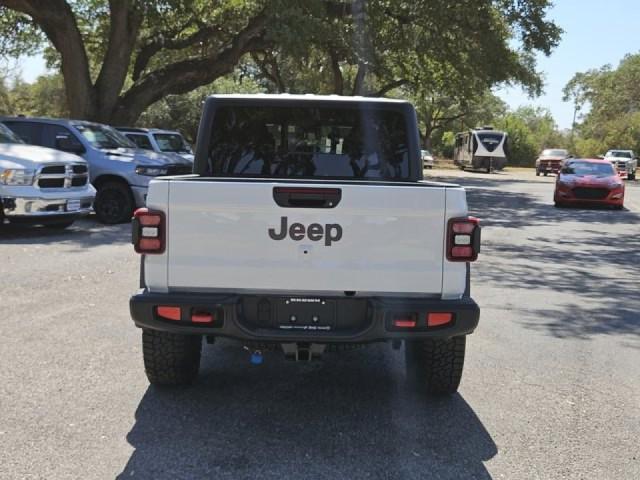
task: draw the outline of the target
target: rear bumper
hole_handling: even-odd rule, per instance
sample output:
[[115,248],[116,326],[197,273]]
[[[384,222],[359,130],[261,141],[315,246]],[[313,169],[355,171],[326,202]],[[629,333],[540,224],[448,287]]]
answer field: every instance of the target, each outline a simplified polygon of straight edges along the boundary
[[[138,327],[176,333],[210,335],[228,337],[246,341],[267,342],[363,343],[396,339],[415,339],[435,337],[447,338],[472,333],[478,325],[480,312],[479,306],[468,296],[458,300],[442,300],[429,298],[375,297],[325,297],[311,301],[307,298],[298,302],[305,305],[300,307],[307,314],[315,308],[309,303],[324,300],[335,306],[335,317],[331,317],[333,327],[299,324],[294,327],[283,325],[291,311],[267,325],[257,323],[248,317],[252,315],[246,311],[246,305],[254,305],[266,302],[274,305],[278,302],[300,298],[285,296],[265,296],[259,297],[229,293],[204,294],[172,293],[167,294],[151,293],[144,290],[130,298],[130,310],[133,321]],[[427,313],[451,313],[453,320],[445,325],[430,328],[426,324]],[[180,319],[170,320],[159,317],[157,310],[158,306],[180,307]],[[416,321],[416,328],[399,328],[393,326],[393,320],[399,316],[413,315]],[[216,320],[208,324],[191,322],[191,314],[211,313]],[[354,318],[353,311],[362,312],[361,318]],[[359,304],[354,310],[353,303]]]
[[502,170],[506,165],[507,159],[503,157],[494,157],[474,156],[472,162],[473,168],[478,169],[485,169]]
[[561,162],[540,161],[540,163],[538,167],[538,171],[543,172],[548,172],[557,174],[560,171],[561,167]]

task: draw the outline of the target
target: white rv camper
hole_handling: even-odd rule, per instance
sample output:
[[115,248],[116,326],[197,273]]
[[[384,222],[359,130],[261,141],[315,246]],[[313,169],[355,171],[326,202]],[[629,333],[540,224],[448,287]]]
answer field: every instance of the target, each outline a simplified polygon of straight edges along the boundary
[[497,131],[490,127],[486,127],[479,129],[471,129],[467,131],[456,134],[454,152],[454,164],[458,165],[461,169],[481,169],[490,172],[493,170],[500,170],[507,164],[508,144],[507,146],[508,137],[507,133],[502,131]]

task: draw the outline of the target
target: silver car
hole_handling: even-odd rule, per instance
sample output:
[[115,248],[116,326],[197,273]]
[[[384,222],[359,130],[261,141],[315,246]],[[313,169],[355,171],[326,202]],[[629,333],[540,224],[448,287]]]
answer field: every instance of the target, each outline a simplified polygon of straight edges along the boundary
[[421,156],[423,164],[423,168],[433,169],[434,165],[434,158],[432,154],[429,150],[424,149],[422,150],[421,151]]
[[100,221],[109,224],[122,223],[130,220],[134,209],[145,205],[149,181],[156,176],[190,174],[192,170],[192,162],[177,155],[167,155],[141,149],[114,128],[101,124],[77,120],[15,117],[0,119],[7,126],[27,143],[48,147],[76,154],[84,158],[90,166],[90,179],[97,191],[94,205],[94,209]]

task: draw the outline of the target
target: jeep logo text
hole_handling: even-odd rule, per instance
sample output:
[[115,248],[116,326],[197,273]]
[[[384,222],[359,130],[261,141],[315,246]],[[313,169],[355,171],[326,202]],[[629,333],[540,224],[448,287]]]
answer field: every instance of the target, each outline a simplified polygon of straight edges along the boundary
[[283,240],[288,234],[291,239],[295,241],[303,240],[306,235],[310,240],[315,242],[320,241],[324,238],[324,242],[325,246],[331,246],[332,242],[337,242],[342,238],[343,232],[341,225],[337,224],[329,224],[323,225],[316,223],[311,224],[307,227],[300,223],[293,223],[288,227],[288,217],[281,217],[280,229],[277,233],[275,228],[268,228],[268,235],[274,240]]

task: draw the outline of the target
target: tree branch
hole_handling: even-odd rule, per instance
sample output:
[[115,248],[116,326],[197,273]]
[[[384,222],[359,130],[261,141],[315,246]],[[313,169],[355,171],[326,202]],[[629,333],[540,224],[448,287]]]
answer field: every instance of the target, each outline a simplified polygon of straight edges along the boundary
[[188,92],[200,86],[208,84],[220,77],[233,71],[239,60],[245,54],[254,51],[266,50],[269,46],[263,36],[268,14],[264,11],[252,18],[246,27],[235,35],[230,45],[216,54],[198,58],[185,60],[174,63],[147,74],[140,78],[120,99],[112,121],[119,123],[131,123],[150,105],[168,94],[179,94]]
[[365,63],[359,62],[358,69],[355,77],[352,91],[352,95],[362,95],[364,88],[364,82],[367,70],[367,67]]
[[329,53],[331,68],[332,68],[333,80],[334,93],[338,95],[344,95],[344,78],[340,67],[338,53],[332,48],[330,48],[328,53]]
[[152,57],[162,50],[167,49],[177,50],[189,47],[205,41],[210,40],[223,30],[219,25],[206,25],[187,37],[179,39],[174,38],[182,31],[192,25],[196,20],[190,19],[186,24],[179,28],[172,31],[168,31],[157,35],[140,49],[135,62],[132,75],[133,80],[137,81],[143,73]]
[[97,91],[98,107],[98,119],[107,122],[116,104],[126,78],[132,54],[143,18],[142,13],[137,7],[134,0],[109,0],[110,14],[110,27],[108,45],[102,66],[95,85]]
[[433,126],[432,131],[437,129],[446,127],[450,123],[458,119],[462,118],[467,115],[466,111],[456,115],[445,117],[438,118],[436,122],[434,122]]
[[[281,75],[276,59],[271,55],[265,52],[262,60],[258,56],[258,52],[253,52],[251,56],[263,75],[276,86],[279,93],[283,93],[286,92],[286,87]],[[272,68],[271,69],[267,68],[267,65]]]
[[61,58],[61,68],[65,81],[65,90],[71,116],[78,118],[90,118],[95,111],[95,94],[91,80],[87,56],[82,37],[78,28],[75,17],[68,3],[63,0],[0,0],[0,6],[4,6],[28,15],[42,30],[48,39],[59,53]]
[[399,79],[394,81],[387,84],[376,92],[375,92],[366,96],[378,97],[382,97],[390,91],[396,88],[409,84],[409,80],[405,79]]

